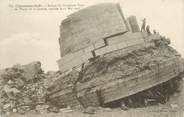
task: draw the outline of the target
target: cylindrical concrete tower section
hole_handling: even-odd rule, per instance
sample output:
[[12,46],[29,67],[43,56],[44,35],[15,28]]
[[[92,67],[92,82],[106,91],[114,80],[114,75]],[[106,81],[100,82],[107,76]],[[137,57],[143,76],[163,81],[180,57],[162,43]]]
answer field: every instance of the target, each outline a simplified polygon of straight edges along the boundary
[[129,26],[129,28],[131,31],[132,32],[140,32],[140,27],[139,29],[138,23],[136,17],[137,16],[130,16],[127,18],[127,22]]
[[60,28],[60,36],[61,42],[60,40],[61,52],[61,57],[65,56],[66,54],[73,53],[80,50],[85,48],[109,36],[114,35],[118,33],[123,33],[127,31],[128,31],[126,23],[122,13],[120,12],[117,4],[111,3],[103,3],[105,4],[100,4],[88,7],[72,14],[67,17],[61,24]]
[[[120,8],[119,4],[109,3],[103,3],[105,4],[100,4],[88,7],[72,14],[67,17],[67,18],[63,20],[60,26],[60,36],[59,40],[61,57],[58,61],[57,60],[60,71],[66,71],[70,70],[74,68],[80,68],[83,63],[88,62],[88,60],[96,56],[99,56],[119,49],[126,48],[125,50],[132,46],[143,42],[142,36],[135,16],[132,16],[125,20],[122,10]],[[128,49],[133,51],[133,48]],[[130,51],[125,51],[126,53]]]

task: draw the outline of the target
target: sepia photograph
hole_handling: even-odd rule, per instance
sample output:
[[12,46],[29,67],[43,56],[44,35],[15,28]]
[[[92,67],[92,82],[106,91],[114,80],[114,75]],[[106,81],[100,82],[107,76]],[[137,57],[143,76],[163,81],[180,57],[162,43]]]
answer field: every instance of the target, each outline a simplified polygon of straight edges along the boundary
[[184,117],[184,0],[92,0],[0,0],[0,100],[0,117]]

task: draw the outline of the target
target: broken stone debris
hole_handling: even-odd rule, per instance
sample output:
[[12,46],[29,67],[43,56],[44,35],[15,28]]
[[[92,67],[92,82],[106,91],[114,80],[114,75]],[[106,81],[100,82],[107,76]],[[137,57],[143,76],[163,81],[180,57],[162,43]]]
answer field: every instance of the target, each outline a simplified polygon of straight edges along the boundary
[[45,79],[45,75],[42,70],[41,67],[41,63],[39,62],[32,62],[32,63],[25,65],[16,65],[11,68],[8,68],[4,70],[3,71],[1,74],[1,87],[0,91],[1,97],[1,103],[0,101],[1,107],[1,113],[9,113],[13,112],[24,113],[30,110],[37,109],[38,106],[36,105],[40,105],[45,104],[45,97],[47,92],[43,84],[43,80]]
[[[47,100],[47,97],[50,92],[50,88],[52,89],[56,80],[61,78],[63,75],[61,72],[57,71],[50,71],[46,73],[45,74],[41,68],[41,63],[39,62],[33,62],[25,65],[14,65],[13,67],[2,70],[0,75],[1,83],[0,87],[1,100],[0,104],[1,111],[0,113],[9,114],[14,113],[18,113],[23,114],[32,112],[33,113],[37,113],[41,114],[43,113],[52,112],[56,113],[59,112],[59,108],[48,102],[51,102]],[[69,112],[69,107],[64,110]],[[67,85],[63,86],[68,86],[66,82],[62,83]]]

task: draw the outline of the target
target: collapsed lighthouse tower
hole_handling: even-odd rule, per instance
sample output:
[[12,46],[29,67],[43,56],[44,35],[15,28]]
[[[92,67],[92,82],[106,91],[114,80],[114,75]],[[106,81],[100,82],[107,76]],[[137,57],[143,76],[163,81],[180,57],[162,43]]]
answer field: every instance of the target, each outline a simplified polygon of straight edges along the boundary
[[[135,16],[130,16],[126,20],[120,8],[119,4],[105,3],[106,4],[101,4],[89,7],[81,10],[68,16],[67,18],[63,20],[60,26],[60,39],[59,37],[60,51],[61,58],[58,62],[59,67],[61,71],[65,71],[70,70],[75,67],[78,67],[92,58],[106,53],[125,48],[125,53],[130,52],[131,48],[129,51],[128,47],[135,45],[140,46],[145,46],[146,38],[147,35],[142,31],[141,33]],[[159,38],[157,34],[155,38]],[[149,43],[147,46],[151,44]]]
[[[135,16],[132,16],[125,18],[120,8],[119,4],[109,3],[105,3],[88,7],[72,14],[62,21],[60,28],[60,36],[59,40],[61,57],[58,61],[59,69],[64,75],[57,80],[52,87],[51,94],[47,97],[55,104],[61,107],[65,106],[69,106],[73,107],[81,104],[84,107],[105,105],[120,100],[131,99],[130,97],[135,94],[149,90],[149,91],[146,95],[152,94],[153,98],[158,97],[157,93],[156,93],[150,89],[156,86],[160,87],[156,89],[164,89],[158,92],[160,93],[169,93],[169,87],[172,87],[173,82],[172,80],[179,76],[184,70],[184,61],[176,50],[169,46],[170,42],[168,39],[155,32],[152,35],[150,31],[140,30]],[[147,99],[151,96],[145,97],[139,99]],[[166,83],[171,81],[171,83]],[[165,84],[167,85],[160,85]]]

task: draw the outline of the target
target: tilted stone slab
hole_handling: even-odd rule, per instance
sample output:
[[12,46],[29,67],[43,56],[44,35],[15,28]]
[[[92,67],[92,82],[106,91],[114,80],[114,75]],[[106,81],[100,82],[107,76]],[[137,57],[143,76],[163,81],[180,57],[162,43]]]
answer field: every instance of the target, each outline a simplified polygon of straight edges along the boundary
[[[159,84],[167,81],[173,78],[179,74],[178,67],[175,63],[175,60],[178,58],[173,58],[175,59],[172,59],[160,64],[160,66],[164,66],[163,65],[166,67],[159,67],[158,69],[158,66],[156,67],[151,71],[144,71],[141,73],[133,75],[124,79],[121,79],[104,85],[101,91],[103,100],[104,100],[104,103],[108,103],[125,97],[129,96],[146,89],[150,88]],[[166,71],[164,73],[160,72],[162,71]],[[166,70],[164,69],[168,67],[168,69]],[[169,62],[169,64],[166,63]]]
[[89,46],[93,43],[102,39],[119,33],[123,33],[128,31],[126,23],[122,13],[120,13],[119,7],[117,4],[109,3],[104,3],[106,4],[101,4],[89,7],[79,11],[69,16],[68,17],[68,18],[63,21],[60,27],[61,28],[60,33],[60,40],[61,52],[61,56],[65,55]]

